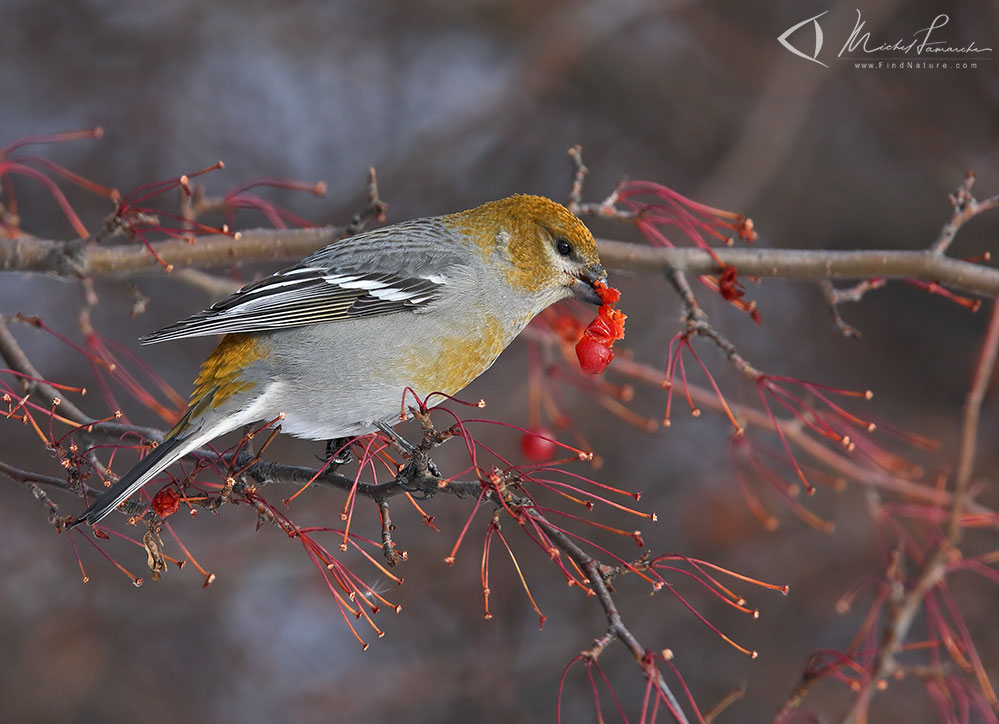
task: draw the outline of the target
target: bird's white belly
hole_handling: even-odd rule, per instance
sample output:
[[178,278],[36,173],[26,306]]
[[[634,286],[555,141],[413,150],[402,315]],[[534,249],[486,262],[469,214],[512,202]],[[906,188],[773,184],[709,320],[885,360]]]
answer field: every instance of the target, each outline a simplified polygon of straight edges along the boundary
[[402,399],[402,390],[389,396],[385,390],[357,389],[358,396],[345,399],[332,397],[325,399],[319,394],[304,394],[299,390],[290,389],[286,382],[275,382],[266,395],[268,420],[283,415],[279,423],[282,432],[305,439],[325,440],[355,436],[373,432],[376,428],[374,422],[393,424],[399,421]]

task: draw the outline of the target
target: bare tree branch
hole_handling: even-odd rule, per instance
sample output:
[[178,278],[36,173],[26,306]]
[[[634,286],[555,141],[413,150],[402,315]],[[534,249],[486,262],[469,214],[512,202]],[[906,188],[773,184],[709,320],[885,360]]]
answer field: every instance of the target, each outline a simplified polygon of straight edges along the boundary
[[[999,270],[978,264],[951,259],[926,251],[844,251],[768,249],[753,249],[726,247],[712,250],[723,264],[736,267],[740,275],[758,277],[779,277],[803,280],[884,278],[915,278],[935,282],[967,292],[988,295],[999,293]],[[673,269],[692,274],[712,274],[722,269],[707,252],[692,248],[665,248],[614,241],[600,240],[600,253],[605,265],[616,269],[643,272]]]
[[960,528],[959,523],[962,510],[967,504],[967,495],[971,480],[977,443],[978,426],[981,409],[989,383],[994,372],[999,351],[999,297],[994,301],[990,321],[975,370],[971,386],[965,403],[955,484],[953,512],[947,536],[957,541]]
[[[955,260],[930,251],[825,251],[723,247],[713,250],[722,265],[736,267],[742,276],[779,277],[805,280],[884,278],[914,278],[935,282],[966,292],[987,295],[999,294],[999,270],[979,264]],[[233,236],[218,234],[197,237],[193,243],[181,240],[163,240],[151,244],[164,263],[180,268],[205,268],[226,264],[267,260],[296,260],[351,233],[348,226],[299,229],[257,229],[240,232]],[[40,272],[62,276],[111,276],[126,277],[163,267],[142,245],[85,246],[20,236],[11,240],[0,240],[0,271]],[[722,268],[709,253],[696,248],[668,248],[611,240],[599,240],[599,250],[605,266],[620,270],[642,272],[673,270],[694,274],[715,274]]]
[[958,232],[967,221],[982,213],[999,207],[999,195],[991,197],[982,201],[977,200],[971,192],[976,178],[972,173],[968,173],[963,182],[949,197],[953,210],[951,218],[944,224],[937,238],[931,247],[933,253],[942,255],[948,250]]
[[688,721],[678,701],[656,666],[647,664],[646,660],[648,651],[638,640],[625,624],[601,571],[601,562],[588,554],[559,529],[551,524],[536,508],[524,506],[523,511],[531,516],[553,542],[576,562],[585,573],[603,609],[609,624],[609,632],[626,647],[669,704],[669,712],[678,724],[687,724]]

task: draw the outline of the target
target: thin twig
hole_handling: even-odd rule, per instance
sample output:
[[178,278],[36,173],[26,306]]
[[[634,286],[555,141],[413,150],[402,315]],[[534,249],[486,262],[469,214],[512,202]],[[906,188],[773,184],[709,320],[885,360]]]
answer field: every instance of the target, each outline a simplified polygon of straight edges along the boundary
[[609,631],[628,649],[669,705],[670,712],[677,724],[689,724],[681,706],[657,667],[646,662],[648,649],[642,645],[624,623],[611,593],[601,571],[601,563],[581,549],[574,541],[553,525],[538,511],[532,507],[520,508],[526,515],[530,515],[539,526],[544,529],[547,536],[563,551],[573,559],[586,575],[592,588],[604,611],[610,627]]
[[732,705],[743,698],[746,693],[746,686],[744,681],[732,690],[710,709],[703,713],[704,724],[711,724]]
[[383,554],[389,567],[393,567],[406,560],[407,556],[405,551],[399,552],[393,540],[392,533],[395,527],[392,522],[390,514],[389,502],[385,499],[377,499],[376,503],[378,507],[381,525],[381,534]]
[[571,187],[566,206],[573,213],[578,215],[580,207],[582,203],[582,196],[584,181],[589,169],[583,164],[582,153],[582,147],[578,144],[568,149],[568,154],[572,160],[573,164],[573,175]]
[[992,312],[986,334],[974,373],[971,387],[965,402],[954,491],[954,502],[948,529],[948,538],[955,544],[960,538],[960,521],[968,496],[977,444],[977,437],[980,413],[987,389],[994,372],[999,351],[999,296],[993,301]]
[[944,224],[937,238],[930,248],[932,254],[942,255],[948,250],[961,227],[971,219],[984,212],[999,207],[999,194],[983,201],[978,201],[971,192],[976,178],[972,173],[968,173],[964,181],[949,198],[953,209],[952,217]]
[[696,334],[710,340],[722,351],[726,358],[738,370],[751,379],[759,378],[762,373],[739,354],[734,344],[721,334],[711,325],[707,315],[697,302],[684,272],[674,269],[669,269],[666,273],[666,277],[674,287],[680,297],[685,309],[686,335]]
[[867,292],[882,288],[887,281],[882,278],[876,278],[863,280],[847,288],[836,288],[829,279],[820,281],[820,287],[829,305],[835,328],[844,336],[858,339],[862,336],[859,330],[845,322],[839,310],[839,305],[846,302],[859,302]]

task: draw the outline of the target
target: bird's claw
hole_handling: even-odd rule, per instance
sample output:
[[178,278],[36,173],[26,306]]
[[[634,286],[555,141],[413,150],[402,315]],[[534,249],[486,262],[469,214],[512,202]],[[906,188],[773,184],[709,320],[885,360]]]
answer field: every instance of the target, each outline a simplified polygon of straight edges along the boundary
[[326,441],[325,454],[323,461],[334,467],[350,464],[355,459],[349,443],[351,442],[352,438],[339,438]]

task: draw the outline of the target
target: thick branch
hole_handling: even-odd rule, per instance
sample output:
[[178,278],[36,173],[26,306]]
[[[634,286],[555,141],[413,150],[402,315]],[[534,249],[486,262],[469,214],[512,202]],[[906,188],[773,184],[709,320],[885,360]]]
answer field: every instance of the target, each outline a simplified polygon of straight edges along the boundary
[[[166,264],[178,268],[204,268],[239,262],[298,259],[348,234],[347,227],[318,227],[302,229],[259,229],[240,232],[234,236],[215,234],[197,237],[193,243],[175,239],[153,242],[153,247]],[[160,265],[143,245],[135,244],[101,246],[92,244],[79,248],[70,243],[20,237],[0,242],[0,271],[21,271],[51,273],[62,276],[129,276],[140,272],[152,270]]]
[[[985,295],[999,294],[999,269],[952,259],[924,251],[845,251],[725,248],[714,250],[722,263],[736,267],[740,275],[759,277],[783,277],[803,280],[884,278],[916,278],[926,281],[934,281],[959,290]],[[600,255],[606,266],[629,271],[647,271],[674,269],[693,274],[719,273],[720,269],[707,252],[691,248],[667,248],[605,240],[600,240]]]
[[[885,278],[916,278],[940,283],[962,291],[987,295],[999,294],[999,270],[983,265],[960,261],[926,251],[820,251],[723,247],[714,251],[723,264],[735,266],[743,276],[795,278],[803,280]],[[164,240],[152,244],[164,262],[177,268],[203,268],[233,263],[266,260],[296,260],[350,233],[349,227],[323,227],[291,230],[257,229],[240,232],[238,238],[220,234],[197,237],[193,244],[182,240]],[[82,246],[27,237],[0,241],[0,270],[51,273],[63,276],[128,276],[162,267],[142,245]],[[721,269],[708,253],[694,248],[667,248],[603,239],[598,243],[604,265],[614,269],[645,272],[673,269],[693,274],[717,273]]]

